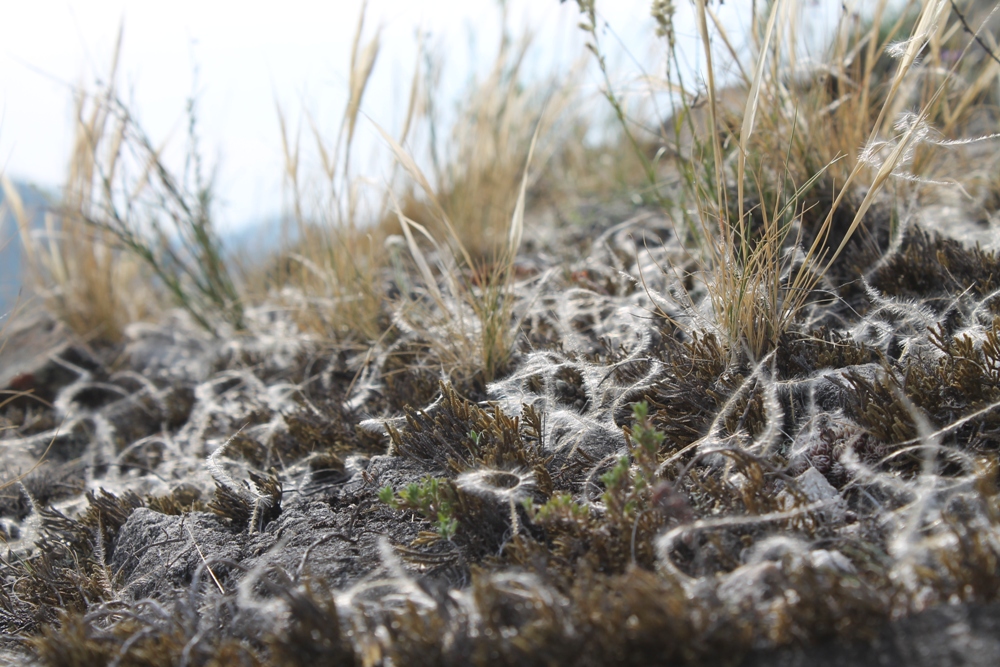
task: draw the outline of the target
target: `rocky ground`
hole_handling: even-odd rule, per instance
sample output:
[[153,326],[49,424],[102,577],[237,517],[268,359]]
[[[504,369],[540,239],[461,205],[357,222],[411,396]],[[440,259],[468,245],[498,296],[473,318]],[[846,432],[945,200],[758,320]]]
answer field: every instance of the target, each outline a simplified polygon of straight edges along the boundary
[[[401,327],[370,350],[338,347],[301,332],[280,304],[251,310],[249,331],[223,340],[206,336],[177,312],[130,328],[121,346],[87,345],[43,312],[21,315],[5,328],[0,381],[10,392],[2,411],[0,533],[6,544],[0,567],[0,619],[6,659],[47,665],[472,664],[994,665],[999,660],[1000,514],[997,449],[1000,442],[1000,258],[912,223],[891,236],[888,216],[875,211],[777,348],[756,361],[728,345],[713,321],[702,279],[661,269],[691,264],[666,218],[642,209],[584,207],[570,223],[533,232],[519,266],[514,315],[521,331],[516,355],[496,382],[442,370],[439,341],[479,332],[454,328],[456,319],[424,317],[424,327]],[[387,280],[386,317],[401,322],[406,290]]]

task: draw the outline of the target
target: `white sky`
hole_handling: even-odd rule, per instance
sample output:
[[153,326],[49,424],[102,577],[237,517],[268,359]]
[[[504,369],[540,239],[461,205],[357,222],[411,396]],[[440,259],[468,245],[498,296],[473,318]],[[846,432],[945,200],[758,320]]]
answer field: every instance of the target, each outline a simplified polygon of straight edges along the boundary
[[[176,0],[167,3],[144,0],[33,0],[5,3],[0,18],[0,172],[56,189],[63,178],[71,134],[72,90],[77,84],[93,81],[107,71],[120,20],[125,25],[121,72],[138,118],[155,144],[171,136],[174,144],[184,145],[184,104],[192,92],[193,72],[197,66],[202,147],[210,164],[218,162],[219,221],[228,228],[274,215],[280,211],[282,155],[275,104],[277,100],[294,118],[304,105],[335,129],[340,118],[346,87],[350,45],[361,5],[360,0],[286,0],[280,4],[260,1]],[[415,33],[419,25],[446,43],[445,84],[455,91],[476,63],[486,64],[500,36],[497,0],[372,0],[369,6],[368,35],[381,22],[383,47],[364,110],[377,121],[392,128],[403,115],[416,46]],[[538,62],[571,61],[581,52],[577,9],[573,0],[510,0],[514,28],[527,20],[540,33],[537,43],[543,46]],[[646,62],[650,35],[649,0],[598,1],[598,9],[633,52]],[[716,10],[736,26],[746,21],[748,0],[730,0]],[[476,48],[470,49],[470,34],[476,35]]]

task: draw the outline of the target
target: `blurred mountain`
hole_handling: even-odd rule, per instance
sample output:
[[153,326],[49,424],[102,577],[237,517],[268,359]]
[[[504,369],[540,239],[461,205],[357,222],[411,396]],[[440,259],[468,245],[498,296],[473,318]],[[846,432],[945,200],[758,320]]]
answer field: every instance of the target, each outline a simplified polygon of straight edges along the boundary
[[[0,187],[0,317],[12,308],[25,281],[23,249],[16,222],[10,203],[6,200],[4,190]],[[279,216],[274,216],[251,224],[242,225],[221,235],[222,246],[226,256],[235,260],[244,267],[253,266],[265,260],[286,242]],[[46,209],[51,209],[56,200],[55,196],[36,186],[22,181],[11,181],[20,197],[34,229],[43,229]],[[22,301],[28,297],[28,293],[22,293]]]
[[[282,222],[279,216],[274,216],[246,224],[221,234],[221,241],[227,257],[234,258],[246,264],[251,265],[265,260],[285,244],[288,240],[288,234],[283,229]],[[294,229],[290,232],[294,238]]]
[[[0,188],[0,316],[14,305],[23,281],[23,266],[22,247],[16,222],[3,188]],[[51,205],[52,197],[40,188],[21,181],[11,181],[20,197],[34,229],[43,227],[45,208]]]

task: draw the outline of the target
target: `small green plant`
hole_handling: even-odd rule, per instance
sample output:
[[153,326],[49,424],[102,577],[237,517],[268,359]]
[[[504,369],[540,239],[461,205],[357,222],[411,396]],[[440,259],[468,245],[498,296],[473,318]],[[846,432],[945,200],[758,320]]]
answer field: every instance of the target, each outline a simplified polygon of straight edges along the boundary
[[602,475],[600,479],[605,488],[602,499],[610,515],[615,518],[624,519],[635,514],[639,502],[640,482],[633,476],[629,456],[622,456],[610,470]]
[[395,510],[410,510],[431,522],[440,538],[447,541],[454,537],[458,529],[458,522],[453,512],[457,501],[455,489],[450,480],[427,477],[420,482],[410,483],[397,494],[388,486],[381,488],[378,495],[379,500]]
[[[604,487],[600,504],[590,505],[575,499],[569,493],[557,493],[538,506],[528,498],[521,502],[528,519],[546,532],[545,549],[553,567],[575,571],[579,560],[589,562],[591,567],[612,571],[624,571],[628,565],[638,563],[648,567],[654,562],[650,539],[666,524],[667,516],[656,503],[656,473],[658,453],[665,436],[649,425],[648,408],[643,404],[634,408],[636,424],[625,432],[631,445],[631,454],[622,456],[598,479]],[[530,562],[538,546],[529,537],[517,542],[515,550],[525,562]]]
[[602,498],[608,510],[613,516],[624,519],[649,509],[651,492],[656,480],[659,452],[666,436],[650,424],[648,404],[643,401],[633,405],[633,426],[625,432],[630,448],[630,456],[621,456],[612,468],[600,477],[605,489]]
[[456,534],[458,527],[457,519],[451,517],[443,512],[439,512],[437,518],[435,525],[437,531],[441,538],[446,541],[450,541]]
[[556,493],[547,501],[540,505],[535,505],[531,498],[527,498],[521,502],[531,520],[541,525],[545,525],[560,519],[569,519],[575,521],[584,521],[589,517],[590,511],[586,506],[574,500],[572,494],[566,493]]
[[399,505],[395,498],[395,494],[391,486],[387,486],[380,488],[378,496],[379,500],[393,509],[399,509]]
[[658,464],[657,458],[666,436],[652,425],[649,416],[649,406],[644,400],[633,405],[633,415],[634,423],[628,435],[631,442],[633,456],[647,482],[651,481]]

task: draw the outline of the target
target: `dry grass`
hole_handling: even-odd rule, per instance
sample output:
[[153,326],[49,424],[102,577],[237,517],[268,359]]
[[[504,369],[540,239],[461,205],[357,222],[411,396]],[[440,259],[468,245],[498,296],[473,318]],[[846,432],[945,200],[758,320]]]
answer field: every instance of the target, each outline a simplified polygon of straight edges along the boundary
[[[74,331],[85,338],[99,338],[111,341],[119,340],[126,323],[148,316],[150,302],[145,299],[141,270],[135,258],[116,253],[108,234],[88,227],[79,216],[46,213],[44,228],[36,229],[16,189],[7,178],[0,180],[17,224],[25,260],[25,286],[39,293],[46,308],[57,315]],[[85,170],[92,170],[94,164],[84,145],[77,143],[71,164],[71,180],[79,178]],[[77,108],[77,120],[98,133],[103,130],[101,118],[96,114],[84,120],[82,102]],[[81,205],[86,194],[78,190],[68,189],[67,199]]]
[[[381,208],[366,213],[361,205],[364,179],[354,173],[351,146],[380,46],[378,34],[365,41],[363,11],[353,41],[348,97],[338,135],[332,142],[323,137],[314,118],[306,118],[321,170],[316,179],[303,174],[304,155],[299,130],[292,130],[283,111],[280,116],[285,159],[285,178],[290,194],[290,217],[298,240],[280,261],[282,272],[270,286],[282,288],[301,325],[332,338],[367,343],[381,338],[391,320],[404,335],[428,344],[442,373],[488,382],[504,369],[515,345],[517,324],[514,314],[513,265],[520,243],[530,180],[525,168],[538,138],[542,163],[563,158],[563,147],[574,143],[585,130],[582,117],[568,113],[575,98],[568,85],[556,85],[555,80],[533,81],[524,70],[532,40],[526,35],[515,42],[506,30],[487,77],[474,82],[465,95],[450,137],[441,151],[435,141],[441,130],[435,104],[434,71],[424,72],[418,63],[427,62],[432,71],[438,67],[420,44],[402,127],[396,137],[374,123],[397,163],[381,195]],[[384,295],[390,273],[401,298],[387,310]],[[418,165],[415,153],[427,153],[432,167],[431,176]],[[417,282],[423,295],[411,298],[410,284]],[[402,166],[403,185],[397,183],[397,168]],[[413,136],[424,151],[412,149]],[[561,132],[555,127],[568,120]]]
[[[802,72],[798,60],[800,7],[792,1],[770,2],[751,27],[752,59],[742,63],[716,14],[705,0],[697,1],[695,15],[706,67],[704,81],[685,83],[673,35],[672,3],[654,3],[653,12],[667,45],[667,76],[658,87],[676,92],[672,130],[660,138],[682,175],[682,192],[662,188],[658,166],[644,157],[647,177],[662,206],[677,219],[678,234],[686,238],[712,302],[715,323],[733,353],[759,360],[772,350],[886,189],[902,199],[911,196],[933,163],[925,158],[929,121],[942,120],[945,133],[960,126],[986,87],[983,75],[967,65],[955,38],[962,30],[947,1],[908,4],[893,16],[885,0],[875,3],[868,23],[846,12],[825,61]],[[592,50],[605,70],[593,2],[579,1]],[[723,88],[719,80],[721,53],[711,45],[724,44],[740,75],[734,88]],[[629,120],[609,81],[606,93],[637,153],[642,144],[629,133]],[[846,228],[834,230],[834,220],[844,208],[850,220]],[[741,91],[742,104],[732,105],[733,90]]]
[[[116,87],[117,50],[104,89],[77,95],[76,137],[62,203],[50,216],[45,234],[33,231],[15,193],[10,193],[31,269],[49,307],[79,333],[117,342],[127,323],[148,316],[170,298],[206,329],[219,334],[243,328],[245,303],[277,297],[295,313],[299,326],[337,344],[368,345],[382,338],[395,322],[407,336],[428,343],[442,372],[488,382],[505,368],[517,340],[513,265],[518,251],[532,182],[525,170],[537,139],[539,169],[550,162],[582,173],[579,145],[588,127],[585,116],[574,108],[577,97],[570,85],[529,75],[531,36],[514,39],[506,29],[487,76],[472,83],[446,142],[437,141],[444,128],[435,108],[434,74],[423,70],[424,45],[420,42],[404,120],[396,137],[383,132],[404,174],[394,173],[375,199],[365,190],[372,180],[357,171],[352,150],[368,87],[380,52],[379,32],[367,38],[362,10],[352,46],[348,98],[336,138],[328,141],[312,116],[298,129],[279,108],[292,243],[263,270],[249,269],[244,289],[238,289],[211,220],[212,184],[202,177],[192,110],[189,131],[189,154],[183,174],[173,174],[119,97]],[[417,166],[416,153],[427,153],[433,168],[429,179]],[[403,287],[415,280],[431,299],[413,298]],[[400,290],[399,302],[386,302],[386,291],[393,279]],[[407,238],[407,258],[398,257],[395,235]],[[310,153],[315,153],[319,173],[307,173]]]
[[[279,118],[284,155],[285,181],[290,201],[289,219],[295,239],[289,250],[278,259],[267,287],[285,289],[286,304],[293,308],[300,326],[336,340],[360,339],[363,344],[375,340],[384,332],[385,320],[382,310],[382,270],[385,264],[382,246],[385,236],[379,229],[366,226],[358,210],[359,183],[352,172],[352,148],[365,94],[381,46],[378,34],[362,45],[366,13],[362,9],[352,45],[348,97],[338,135],[332,144],[322,135],[315,117],[307,118],[313,145],[319,159],[320,172],[314,180],[302,172],[303,153],[300,128],[293,131],[284,111],[279,107]],[[403,132],[404,141],[413,118],[416,94],[415,77]]]
[[189,102],[188,153],[183,174],[174,174],[162,159],[163,147],[156,149],[118,95],[116,84],[121,32],[105,84],[92,93],[79,89],[75,102],[74,144],[61,201],[46,217],[44,234],[35,231],[13,187],[3,184],[13,207],[30,271],[49,308],[79,334],[111,342],[120,340],[125,324],[150,316],[169,297],[205,329],[215,333],[243,328],[243,304],[230,273],[211,217],[212,183],[203,178],[195,131],[194,102]]
[[[211,220],[212,184],[203,178],[196,142],[193,103],[189,104],[189,153],[183,174],[172,173],[162,159],[166,146],[155,147],[119,97],[116,82],[121,43],[121,33],[104,83],[95,90],[78,89],[74,98],[74,134],[67,175],[60,201],[47,211],[41,227],[32,219],[14,185],[3,176],[0,181],[7,198],[5,206],[16,222],[25,258],[24,283],[40,296],[46,307],[83,338],[119,342],[127,324],[158,312],[169,296],[207,330],[219,333],[243,326],[243,297],[238,293]],[[345,235],[351,243],[333,243],[326,237],[317,245],[315,229],[302,234],[307,248],[326,246],[355,263],[366,254],[358,251],[364,235]],[[305,257],[302,282],[329,278]],[[286,262],[278,278],[278,282],[288,282],[291,264]],[[365,313],[378,313],[377,299],[362,305]],[[363,330],[350,320],[348,328]]]
[[[447,213],[437,201],[431,185],[411,157],[384,131],[383,136],[408,174],[418,182],[436,209],[440,222],[446,229],[446,246],[442,246],[424,226],[407,217],[395,199],[396,212],[405,238],[406,245],[422,279],[427,298],[406,299],[397,311],[396,325],[413,334],[431,345],[445,375],[452,376],[457,372],[463,379],[476,378],[483,383],[490,382],[506,369],[518,334],[513,312],[517,296],[513,291],[514,263],[523,237],[528,168],[537,138],[537,131],[530,145],[504,248],[498,252],[493,250],[494,260],[486,265],[477,265]],[[434,248],[438,273],[432,272],[431,265],[413,232],[419,233]]]
[[[210,223],[211,186],[198,173],[173,176],[119,101],[113,84],[96,95],[77,95],[77,135],[60,215],[50,217],[44,233],[31,230],[15,192],[11,195],[32,273],[48,304],[79,332],[116,340],[127,322],[147,316],[152,303],[149,276],[208,329],[218,330],[218,319],[241,328],[243,301],[279,292],[302,326],[333,340],[368,344],[384,335],[391,320],[383,297],[392,261],[392,236],[425,229],[427,236],[407,242],[412,261],[407,272],[430,281],[415,253],[438,247],[436,282],[454,300],[472,309],[474,325],[462,325],[461,340],[477,339],[475,355],[463,347],[445,355],[444,367],[484,363],[492,378],[512,350],[511,220],[522,215],[536,181],[550,194],[562,186],[554,180],[523,179],[533,135],[539,137],[536,175],[551,165],[576,183],[608,183],[607,170],[617,170],[628,160],[599,161],[583,140],[592,123],[573,90],[579,67],[559,81],[526,73],[532,39],[527,33],[516,39],[505,29],[491,68],[467,89],[455,123],[443,145],[433,83],[440,70],[420,43],[401,129],[391,140],[396,156],[427,153],[430,176],[407,167],[408,184],[393,177],[382,187],[381,206],[365,207],[367,180],[357,173],[351,150],[380,48],[379,32],[365,40],[365,13],[361,12],[351,54],[348,98],[337,137],[329,142],[312,116],[306,120],[307,149],[284,113],[279,112],[294,243],[260,275],[251,275],[248,296],[237,291]],[[658,137],[679,167],[685,192],[673,192],[659,180],[663,168],[649,156],[650,138],[637,135],[609,81],[606,94],[622,124],[621,142],[631,146],[631,162],[646,174],[652,198],[678,217],[678,228],[699,260],[719,327],[733,350],[761,359],[790,325],[883,190],[914,190],[934,164],[927,126],[936,122],[945,138],[962,128],[1000,66],[993,59],[956,56],[964,29],[986,20],[980,6],[959,21],[943,0],[891,13],[887,0],[875,3],[869,23],[846,19],[837,31],[826,62],[804,73],[799,66],[798,4],[780,0],[753,21],[753,61],[739,63],[741,104],[715,80],[720,54],[707,46],[713,38],[737,56],[709,3],[699,1],[695,12],[708,66],[704,91],[682,79],[668,3],[656,3],[654,13],[669,52],[666,78],[658,86],[677,92],[672,135]],[[592,47],[607,77],[592,1],[581,3]],[[845,233],[832,239],[834,215],[845,206],[854,216]],[[431,325],[426,313],[404,309],[411,331]],[[917,109],[907,126],[888,127],[904,108]],[[320,173],[305,173],[309,148],[317,155]],[[894,62],[884,51],[906,34]],[[434,297],[438,319],[464,321],[465,316],[446,315]],[[803,231],[804,214],[809,208],[818,223]],[[794,242],[806,243],[800,256],[789,251]],[[606,156],[630,151],[596,149]]]
[[[488,383],[506,371],[519,334],[514,265],[521,245],[532,177],[551,161],[564,164],[571,160],[566,147],[580,143],[587,126],[584,117],[572,108],[580,102],[572,84],[580,70],[575,70],[568,81],[528,80],[524,69],[532,39],[526,34],[516,43],[505,30],[488,76],[470,86],[443,159],[430,146],[434,176],[432,182],[403,145],[380,128],[381,134],[405,172],[419,188],[404,199],[392,198],[399,229],[427,294],[404,302],[396,311],[395,325],[429,343],[445,375]],[[424,118],[432,130],[436,121],[432,113]],[[532,164],[537,148],[540,157]]]
[[[440,237],[453,234],[475,262],[491,262],[505,252],[509,227],[533,135],[541,138],[539,161],[543,165],[565,150],[566,144],[579,144],[588,129],[583,116],[569,112],[571,106],[580,104],[580,96],[573,92],[581,70],[574,68],[558,81],[555,77],[532,77],[528,71],[533,38],[528,32],[515,39],[504,29],[491,67],[484,78],[475,80],[464,94],[458,118],[441,155],[432,153],[435,204],[452,222],[450,229],[433,215],[417,219]],[[428,123],[435,123],[433,116],[427,116]],[[506,17],[501,17],[502,25],[506,25]]]

